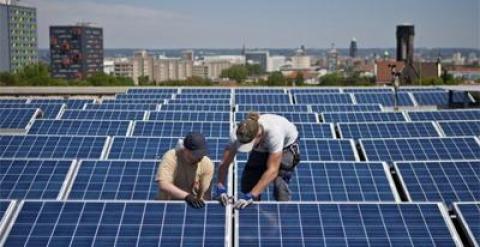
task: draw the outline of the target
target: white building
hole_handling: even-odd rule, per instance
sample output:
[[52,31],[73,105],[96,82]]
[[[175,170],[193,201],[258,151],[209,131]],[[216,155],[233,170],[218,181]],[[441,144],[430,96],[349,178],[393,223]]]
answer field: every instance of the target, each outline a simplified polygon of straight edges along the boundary
[[287,65],[287,60],[285,56],[271,56],[269,60],[269,64],[267,72],[271,72],[280,71],[283,66]]
[[212,61],[204,61],[196,63],[193,67],[193,75],[199,77],[206,79],[215,80],[219,79],[223,70],[227,69],[233,66],[234,64],[227,60],[216,60]]

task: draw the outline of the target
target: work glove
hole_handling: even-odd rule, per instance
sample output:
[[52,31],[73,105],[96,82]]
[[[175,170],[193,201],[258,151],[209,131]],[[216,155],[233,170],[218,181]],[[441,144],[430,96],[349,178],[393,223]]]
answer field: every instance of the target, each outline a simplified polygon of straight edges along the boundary
[[244,194],[244,196],[235,203],[234,208],[237,209],[243,209],[248,206],[252,204],[254,201],[254,199],[251,193],[246,193],[248,194]]
[[192,194],[190,194],[186,196],[184,200],[188,203],[191,207],[199,209],[199,208],[203,208],[205,205],[204,201],[202,199],[198,199],[197,197]]
[[229,199],[225,186],[218,182],[215,188],[215,194],[216,198],[220,201],[220,203],[224,206],[228,205]]

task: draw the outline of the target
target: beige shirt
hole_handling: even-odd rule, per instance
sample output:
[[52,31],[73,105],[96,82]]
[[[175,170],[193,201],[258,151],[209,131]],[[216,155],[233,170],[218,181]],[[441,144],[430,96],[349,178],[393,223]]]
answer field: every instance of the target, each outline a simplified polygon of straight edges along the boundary
[[[165,153],[159,165],[156,176],[156,182],[162,181],[171,182],[180,189],[188,193],[192,193],[199,196],[205,200],[209,200],[211,196],[211,182],[214,172],[214,166],[212,161],[206,156],[199,162],[195,165],[189,164],[186,163],[181,155],[177,155],[179,151],[172,149]],[[159,189],[159,193],[156,199],[163,200],[172,200],[171,196]]]

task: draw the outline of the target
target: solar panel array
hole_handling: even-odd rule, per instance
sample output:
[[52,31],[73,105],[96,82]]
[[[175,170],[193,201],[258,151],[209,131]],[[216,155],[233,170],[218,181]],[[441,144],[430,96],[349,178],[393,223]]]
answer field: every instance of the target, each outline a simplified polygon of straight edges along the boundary
[[[124,93],[99,99],[51,98],[0,99],[0,111],[30,111],[40,109],[42,113],[25,125],[23,132],[13,134],[0,128],[0,218],[5,211],[4,222],[0,222],[0,245],[11,246],[231,246],[443,246],[478,245],[480,209],[479,201],[480,189],[480,111],[469,109],[393,112],[394,96],[392,87],[372,88],[223,88],[133,88]],[[155,179],[160,159],[166,151],[176,147],[185,134],[191,131],[199,131],[206,136],[211,158],[218,166],[233,127],[251,111],[281,115],[294,122],[300,134],[301,161],[290,180],[291,202],[275,202],[273,184],[261,194],[262,201],[240,211],[210,201],[204,209],[194,210],[182,202],[156,202],[158,188]],[[401,88],[399,95],[399,106],[415,107],[423,105],[448,106],[448,92],[441,88]],[[236,156],[234,168],[227,178],[227,185],[235,199],[241,197],[241,177],[249,154],[241,153]],[[473,98],[463,92],[455,92],[454,101],[474,102]],[[446,209],[453,206],[454,210],[449,213],[458,218],[458,224],[454,225]],[[3,121],[15,122],[17,118],[1,114]]]
[[0,129],[26,129],[27,127],[37,116],[39,114],[38,109],[0,109]]

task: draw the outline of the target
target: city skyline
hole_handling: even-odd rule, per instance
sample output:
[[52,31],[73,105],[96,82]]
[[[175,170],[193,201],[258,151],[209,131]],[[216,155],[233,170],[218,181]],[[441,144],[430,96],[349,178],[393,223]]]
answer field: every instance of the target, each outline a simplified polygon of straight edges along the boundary
[[364,1],[343,0],[325,3],[307,0],[293,2],[275,1],[275,5],[262,1],[249,0],[238,2],[213,0],[197,2],[191,0],[181,1],[163,1],[141,0],[137,1],[117,0],[86,1],[76,2],[69,0],[24,0],[24,4],[36,7],[38,12],[38,22],[39,48],[48,48],[48,26],[54,25],[74,24],[78,22],[93,22],[105,30],[105,48],[137,48],[160,49],[197,48],[237,48],[244,44],[249,48],[294,48],[302,44],[310,48],[328,48],[332,42],[342,49],[348,47],[352,37],[357,37],[359,48],[390,48],[395,46],[395,25],[406,22],[414,24],[417,31],[415,42],[417,47],[434,48],[467,48],[480,49],[479,12],[479,2],[475,0],[403,1],[404,6],[414,6],[414,8],[395,6],[393,1],[368,0]]

